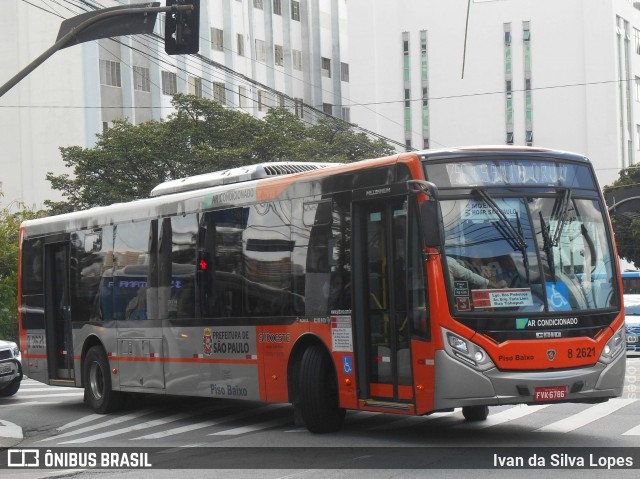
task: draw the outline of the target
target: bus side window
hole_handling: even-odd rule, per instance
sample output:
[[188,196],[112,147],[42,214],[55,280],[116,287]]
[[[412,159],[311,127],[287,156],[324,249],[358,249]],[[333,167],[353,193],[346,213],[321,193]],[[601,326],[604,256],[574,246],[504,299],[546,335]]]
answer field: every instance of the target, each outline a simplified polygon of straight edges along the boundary
[[409,227],[408,269],[407,274],[408,283],[409,301],[408,309],[410,318],[412,324],[413,334],[426,339],[430,339],[430,324],[429,307],[427,297],[427,283],[425,273],[425,269],[422,251],[422,243],[417,220],[415,214],[410,214],[411,219]]
[[166,287],[169,294],[164,300],[167,313],[165,317],[174,318],[195,318],[195,285],[196,263],[196,240],[198,232],[198,218],[196,214],[164,218],[162,227],[159,254],[160,260],[160,287]]
[[104,298],[100,297],[104,291],[105,286],[104,282],[106,270],[112,267],[112,227],[106,227],[102,229],[77,231],[71,234],[70,288],[71,313],[73,321],[94,321],[104,319],[100,306]]
[[113,304],[114,320],[134,320],[147,319],[147,290],[150,265],[149,260],[149,247],[154,245],[154,235],[157,239],[157,220],[153,223],[156,227],[155,232],[151,230],[151,220],[132,223],[125,223],[115,226],[114,247],[113,290]]

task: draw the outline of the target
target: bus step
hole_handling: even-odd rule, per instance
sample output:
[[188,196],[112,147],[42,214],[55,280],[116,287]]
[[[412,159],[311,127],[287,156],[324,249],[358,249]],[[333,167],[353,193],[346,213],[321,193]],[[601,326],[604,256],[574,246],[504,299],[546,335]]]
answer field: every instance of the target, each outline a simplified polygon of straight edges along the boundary
[[364,406],[366,407],[387,409],[394,410],[409,411],[412,405],[404,403],[387,402],[372,400],[364,400]]

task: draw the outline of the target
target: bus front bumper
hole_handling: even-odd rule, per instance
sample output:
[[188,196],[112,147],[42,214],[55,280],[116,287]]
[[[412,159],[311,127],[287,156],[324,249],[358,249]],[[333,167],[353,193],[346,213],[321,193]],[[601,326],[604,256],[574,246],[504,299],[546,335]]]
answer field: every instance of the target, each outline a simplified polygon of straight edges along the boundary
[[625,354],[621,354],[608,365],[600,362],[588,367],[562,370],[538,371],[508,371],[495,368],[484,371],[479,371],[455,359],[442,350],[437,350],[435,360],[435,376],[434,411],[458,407],[482,405],[533,404],[543,403],[535,399],[535,389],[542,388],[566,387],[566,397],[556,402],[599,402],[622,395],[626,362]]

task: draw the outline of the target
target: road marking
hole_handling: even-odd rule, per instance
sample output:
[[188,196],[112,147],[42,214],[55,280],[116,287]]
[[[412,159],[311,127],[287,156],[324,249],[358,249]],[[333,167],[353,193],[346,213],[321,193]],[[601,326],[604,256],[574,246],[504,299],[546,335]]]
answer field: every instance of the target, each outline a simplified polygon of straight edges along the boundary
[[466,422],[453,426],[457,428],[474,429],[482,429],[506,423],[539,411],[550,406],[550,404],[544,404],[542,405],[526,406],[522,405],[513,407],[501,412],[491,415],[484,421],[476,421]]
[[425,416],[409,416],[400,418],[389,423],[386,423],[381,425],[368,428],[370,430],[385,430],[415,426],[429,421],[452,415],[460,410],[453,411],[436,413]]
[[179,434],[217,425],[223,423],[233,421],[258,414],[269,410],[273,410],[288,406],[288,404],[272,404],[261,407],[229,416],[226,416],[219,419],[214,419],[166,430],[151,434],[130,439],[133,440],[158,439]]
[[640,436],[640,425],[639,425],[623,433],[622,435],[635,436]]
[[64,397],[79,397],[83,396],[84,392],[80,391],[81,392],[72,393],[50,394],[42,394],[28,395],[24,395],[25,399],[51,398]]
[[[72,440],[59,443],[60,444],[69,444],[91,442],[102,439],[128,433],[134,431],[160,426],[168,423],[177,421],[182,419],[186,419],[196,415],[210,408],[203,408],[198,410],[182,413],[136,424],[132,426],[115,430],[107,431],[106,432]],[[78,433],[75,431],[74,435]]]
[[40,442],[55,440],[62,438],[80,434],[111,426],[152,413],[152,410],[143,410],[130,414],[119,416],[98,424],[58,435],[43,439]]
[[82,394],[84,390],[80,388],[64,387],[34,387],[24,388],[22,385],[18,393],[18,394],[22,393],[41,392],[51,392],[53,393],[59,391],[63,392],[67,391],[82,392]]
[[616,411],[624,407],[637,401],[637,399],[630,399],[614,398],[604,403],[600,403],[578,413],[535,430],[534,432],[548,432],[567,433],[572,431],[611,414]]
[[92,414],[83,417],[71,422],[61,426],[57,428],[58,431],[62,431],[67,429],[94,421],[101,418],[105,418],[105,416],[100,414]]
[[249,425],[226,430],[214,433],[208,434],[209,436],[228,435],[238,435],[247,433],[254,432],[273,427],[280,426],[286,424],[291,424],[292,420],[292,417],[284,417],[286,418],[275,419]]

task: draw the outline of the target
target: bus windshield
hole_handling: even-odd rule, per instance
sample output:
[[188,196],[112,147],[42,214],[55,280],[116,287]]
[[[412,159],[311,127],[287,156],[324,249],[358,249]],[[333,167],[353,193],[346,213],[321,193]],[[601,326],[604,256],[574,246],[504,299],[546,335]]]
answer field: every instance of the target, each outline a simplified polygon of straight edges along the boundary
[[535,190],[493,189],[483,185],[471,189],[467,183],[466,188],[457,191],[452,188],[440,197],[445,235],[443,266],[448,273],[448,287],[451,303],[456,313],[553,312],[604,309],[617,306],[614,291],[611,247],[606,231],[600,200],[582,190],[562,187],[540,193]]

